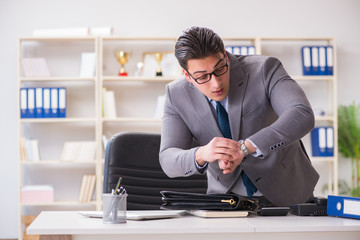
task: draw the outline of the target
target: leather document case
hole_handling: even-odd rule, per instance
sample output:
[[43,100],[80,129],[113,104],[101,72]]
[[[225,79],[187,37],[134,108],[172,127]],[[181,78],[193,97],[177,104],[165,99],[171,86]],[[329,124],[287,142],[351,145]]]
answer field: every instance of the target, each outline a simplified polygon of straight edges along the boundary
[[160,209],[185,210],[232,210],[251,211],[255,211],[259,208],[259,202],[245,197],[239,196],[235,194],[204,194],[184,192],[172,191],[161,191],[162,199],[163,203]]

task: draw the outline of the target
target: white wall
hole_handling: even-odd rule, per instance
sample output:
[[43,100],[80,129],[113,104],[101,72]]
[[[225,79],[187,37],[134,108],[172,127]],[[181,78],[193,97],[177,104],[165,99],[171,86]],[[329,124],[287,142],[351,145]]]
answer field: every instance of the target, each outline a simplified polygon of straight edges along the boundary
[[[360,33],[359,29],[360,17],[360,0],[271,0],[225,0],[221,1],[205,0],[140,0],[136,1],[120,0],[71,0],[54,1],[40,0],[0,0],[0,80],[1,88],[0,101],[1,117],[0,132],[1,136],[0,141],[0,186],[1,192],[0,213],[0,238],[17,238],[17,185],[18,179],[17,160],[17,98],[15,94],[17,90],[16,71],[17,38],[23,36],[31,36],[33,29],[37,28],[113,26],[116,35],[129,36],[171,36],[176,37],[185,29],[193,25],[208,26],[223,36],[296,36],[315,37],[331,36],[337,38],[338,54],[338,72],[339,86],[338,99],[340,104],[348,104],[355,100],[359,103],[360,99],[358,92],[360,88]],[[347,177],[347,171],[341,171],[340,176]]]

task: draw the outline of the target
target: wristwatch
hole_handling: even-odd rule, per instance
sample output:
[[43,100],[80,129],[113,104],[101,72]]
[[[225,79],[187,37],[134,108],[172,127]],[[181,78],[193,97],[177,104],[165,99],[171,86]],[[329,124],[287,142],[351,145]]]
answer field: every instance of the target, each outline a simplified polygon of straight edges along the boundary
[[250,154],[250,153],[245,144],[244,140],[240,140],[239,143],[241,144],[240,149],[245,155],[245,157]]

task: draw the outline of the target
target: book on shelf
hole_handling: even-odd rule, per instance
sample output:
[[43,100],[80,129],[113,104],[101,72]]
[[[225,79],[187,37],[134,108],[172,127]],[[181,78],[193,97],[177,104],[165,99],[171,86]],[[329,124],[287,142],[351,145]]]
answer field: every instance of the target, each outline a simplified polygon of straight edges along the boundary
[[84,174],[82,177],[78,199],[79,202],[90,202],[92,199],[94,193],[96,180],[96,175],[94,174]]
[[165,95],[161,95],[157,97],[157,103],[154,115],[153,117],[157,119],[161,119],[163,115],[165,100]]
[[104,151],[106,151],[106,148],[108,141],[107,137],[104,135],[102,137],[102,143]]
[[24,137],[20,137],[19,142],[19,149],[20,159],[23,161],[27,161],[27,157],[25,147],[25,143],[26,141]]
[[78,199],[78,202],[83,202],[84,200],[84,195],[87,182],[88,175],[86,174],[82,176],[80,187]]
[[116,118],[117,114],[116,111],[116,107],[115,96],[114,91],[108,90],[105,88],[103,88],[103,96],[102,100],[103,112],[103,117],[106,118]]
[[96,54],[93,52],[85,52],[81,54],[81,59],[79,75],[80,78],[90,78],[94,77],[95,73],[96,59]]
[[23,137],[21,137],[20,140],[20,157],[22,161],[30,161],[35,162],[40,161],[40,154],[38,140],[34,139],[27,139]]
[[46,61],[45,58],[21,58],[21,61],[23,73],[24,77],[50,77],[50,72]]
[[65,142],[62,151],[60,158],[61,161],[91,161],[95,160],[96,152],[96,142],[94,141],[67,141],[69,142]]

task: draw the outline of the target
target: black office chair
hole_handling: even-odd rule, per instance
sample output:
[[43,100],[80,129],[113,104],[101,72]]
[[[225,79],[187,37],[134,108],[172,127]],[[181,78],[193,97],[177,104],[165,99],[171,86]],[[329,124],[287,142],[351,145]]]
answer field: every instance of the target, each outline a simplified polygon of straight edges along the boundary
[[164,190],[181,191],[200,193],[206,193],[207,185],[207,180],[205,175],[194,175],[189,177],[169,178],[162,170],[159,161],[160,134],[146,133],[125,132],[114,135],[107,144],[105,158],[103,193],[109,193],[116,185],[120,176],[122,177],[121,186],[125,188],[128,194],[127,205],[127,210],[144,210],[159,209],[162,203],[160,191]]

